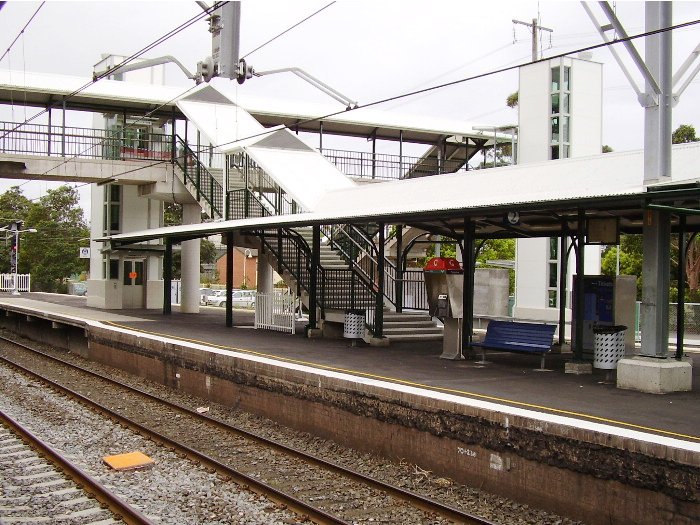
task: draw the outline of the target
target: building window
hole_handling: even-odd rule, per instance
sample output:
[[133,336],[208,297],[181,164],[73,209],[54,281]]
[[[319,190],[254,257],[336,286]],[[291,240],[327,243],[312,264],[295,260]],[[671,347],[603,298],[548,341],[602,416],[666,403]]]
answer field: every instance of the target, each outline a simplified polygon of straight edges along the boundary
[[[104,186],[103,201],[103,235],[109,235],[121,232],[121,215],[122,187],[118,185],[111,184]],[[111,259],[107,253],[103,257],[103,274],[106,279],[118,279],[119,275],[119,263],[118,259]]]
[[107,256],[104,256],[103,261],[103,274],[106,279],[113,279],[115,280],[119,278],[119,259],[112,259]]
[[570,154],[570,110],[571,96],[570,92],[571,80],[571,71],[569,66],[559,65],[551,68],[551,114],[550,139],[550,159],[568,158]]
[[103,209],[103,230],[104,236],[121,232],[121,210],[122,190],[120,185],[109,184],[105,186],[104,192]]

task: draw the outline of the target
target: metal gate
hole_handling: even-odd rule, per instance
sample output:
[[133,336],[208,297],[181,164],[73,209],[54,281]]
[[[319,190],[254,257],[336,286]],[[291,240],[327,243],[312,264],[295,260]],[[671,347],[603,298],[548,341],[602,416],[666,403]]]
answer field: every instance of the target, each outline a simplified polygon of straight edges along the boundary
[[255,307],[255,329],[264,329],[287,332],[295,335],[295,329],[296,311],[299,304],[298,298],[292,294],[282,294],[271,292],[273,293],[257,293]]
[[0,291],[7,291],[30,292],[30,286],[31,274],[0,274]]

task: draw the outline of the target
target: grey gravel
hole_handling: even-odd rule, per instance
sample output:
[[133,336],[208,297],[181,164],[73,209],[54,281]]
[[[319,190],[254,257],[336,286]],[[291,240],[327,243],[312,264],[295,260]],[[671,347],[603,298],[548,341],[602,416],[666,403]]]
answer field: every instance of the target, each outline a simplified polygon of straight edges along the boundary
[[[308,434],[295,431],[266,419],[174,390],[113,368],[86,361],[70,352],[58,352],[44,346],[43,350],[59,357],[190,408],[207,406],[210,416],[259,435],[269,438],[372,476],[377,479],[410,490],[501,524],[583,525],[582,523],[536,509],[478,489],[457,483],[399,459],[392,460],[358,452]],[[311,495],[332,511],[343,511],[350,522],[413,523],[401,517],[400,510],[392,509],[385,514],[381,504],[373,502],[371,496],[361,490],[349,489],[341,496],[330,491],[321,496]],[[116,487],[124,487],[133,481],[148,483],[147,495],[167,502],[168,494],[180,491],[185,498],[192,497],[191,489],[184,488],[186,482],[173,481],[169,488],[162,488],[170,481],[159,477],[149,469],[116,476],[117,480],[106,478]],[[198,514],[196,523],[257,523],[253,510],[253,518],[233,515],[238,521],[221,521],[218,515],[207,517],[206,513]],[[197,491],[195,501],[212,499],[219,502],[213,491],[217,484],[215,479],[207,478]],[[230,442],[208,444],[225,458],[237,458],[237,442],[234,437]],[[160,517],[163,523],[187,523],[187,521],[172,521],[171,513],[177,505],[164,503],[154,511],[149,510],[149,515]],[[158,413],[148,415],[156,426],[168,427],[171,423]],[[258,458],[260,469],[254,475],[265,476],[265,465],[270,463],[270,457],[262,456]],[[105,430],[105,440],[122,445],[114,433],[122,429]],[[301,497],[305,491],[304,484],[292,476],[288,482],[294,490],[296,482]],[[269,502],[259,523],[275,523],[267,513],[270,506]],[[334,500],[341,506],[347,506],[348,493],[354,497],[354,503],[343,509],[334,508]],[[145,448],[153,453],[168,454],[160,450],[153,450],[154,445],[146,441]],[[123,408],[128,404],[126,400],[115,399],[114,406]],[[176,461],[166,455],[155,464]],[[182,429],[183,435],[193,435],[193,428]],[[419,523],[444,523],[439,520],[423,521]],[[275,464],[278,470],[283,471],[287,466]],[[0,342],[0,353],[5,353],[4,347]],[[81,439],[91,439],[89,434]]]
[[[257,524],[282,524],[293,518],[292,514],[279,510],[270,502],[229,482],[222,481],[202,467],[118,425],[75,402],[44,388],[36,382],[15,373],[3,365],[0,369],[0,408],[39,436],[110,490],[155,522],[178,524],[201,524],[214,525],[234,523]],[[114,471],[102,462],[103,456],[140,450],[154,460],[154,464],[147,468],[125,471]]]

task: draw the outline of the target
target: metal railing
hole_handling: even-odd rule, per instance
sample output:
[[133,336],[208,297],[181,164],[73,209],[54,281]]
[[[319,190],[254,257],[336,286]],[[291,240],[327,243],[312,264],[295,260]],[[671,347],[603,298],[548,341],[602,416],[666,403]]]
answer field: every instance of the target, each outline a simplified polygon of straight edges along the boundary
[[[329,240],[333,248],[340,252],[349,265],[368,282],[375,283],[378,269],[378,253],[376,245],[371,236],[371,232],[364,231],[352,225],[334,225],[330,226],[322,226],[322,231]],[[403,284],[401,302],[397,300],[397,285],[399,281],[399,274],[395,262],[385,257],[384,264],[384,297],[396,308],[400,303],[402,308],[421,310],[428,310],[427,293],[422,269],[410,269],[404,270],[401,280]]]
[[297,213],[303,210],[277,183],[272,177],[268,174],[251,158],[246,153],[242,152],[229,156],[229,185],[237,177],[243,181],[244,185],[263,205],[271,214],[278,215]]
[[403,273],[403,308],[406,309],[429,311],[427,291],[425,284],[425,274],[423,269],[406,269]]
[[467,164],[465,160],[442,160],[435,158],[427,158],[388,154],[329,149],[323,149],[322,154],[342,172],[347,176],[368,179],[395,180],[426,175],[432,175],[440,173],[450,173],[462,170],[466,170]]
[[12,122],[0,122],[0,152],[14,154],[124,160],[170,160],[172,156],[172,136],[159,133],[129,133],[129,129],[102,130],[89,128],[54,126],[38,124],[25,124],[21,126]]
[[[371,332],[375,332],[374,309],[376,305],[376,292],[371,284],[351,268],[343,269],[325,269],[319,265],[317,269],[317,297],[323,317],[325,309],[366,309],[366,325]],[[271,252],[277,260],[278,265],[277,272],[281,273],[286,270],[297,282],[296,294],[300,295],[303,289],[310,293],[311,279],[311,249],[305,239],[300,235],[292,230],[281,230],[281,236],[279,230],[267,230],[261,233],[261,241],[265,248]]]
[[180,169],[184,175],[185,181],[191,183],[194,187],[197,201],[204,200],[209,206],[208,214],[212,219],[224,217],[224,202],[223,187],[200,160],[196,153],[177,135],[176,140],[178,154],[174,158],[175,163]]
[[[172,135],[161,133],[146,132],[143,128],[119,127],[108,130],[40,124],[23,124],[5,121],[0,123],[0,152],[16,154],[126,160],[170,160],[172,156]],[[367,179],[394,180],[410,177],[453,172],[466,169],[467,163],[463,160],[445,160],[379,153],[371,153],[347,150],[323,149],[323,155],[347,176]],[[278,185],[245,154],[229,155],[229,167],[242,173],[247,169],[251,188],[257,188],[262,194],[275,194],[279,189]],[[227,155],[215,151],[209,146],[188,146],[204,167],[225,170]],[[295,206],[286,195],[287,202],[275,205],[279,209],[291,209]]]
[[29,292],[31,289],[31,274],[8,274],[4,273],[0,275],[0,291],[8,291]]
[[256,329],[266,329],[275,331],[288,332],[295,335],[296,313],[299,308],[299,302],[297,298],[294,294],[287,295],[273,292],[271,293],[256,293],[256,300],[254,325]]

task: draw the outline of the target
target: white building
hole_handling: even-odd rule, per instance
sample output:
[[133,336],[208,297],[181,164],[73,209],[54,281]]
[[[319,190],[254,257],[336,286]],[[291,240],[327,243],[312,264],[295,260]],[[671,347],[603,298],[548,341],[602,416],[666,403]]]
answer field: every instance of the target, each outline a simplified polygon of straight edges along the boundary
[[[567,158],[600,155],[602,148],[602,64],[590,61],[588,56],[578,58],[558,58],[521,67],[519,75],[519,122],[518,163],[522,164]],[[562,295],[559,289],[559,278],[562,267],[562,257],[559,238],[518,239],[516,243],[516,295],[513,315],[517,318],[556,322],[559,317],[559,307]],[[585,265],[586,274],[600,274],[601,251],[599,246],[586,246]],[[575,254],[570,250],[567,276],[567,290],[572,290],[572,276],[575,265]],[[566,319],[571,320],[571,301],[569,292],[566,298]]]

